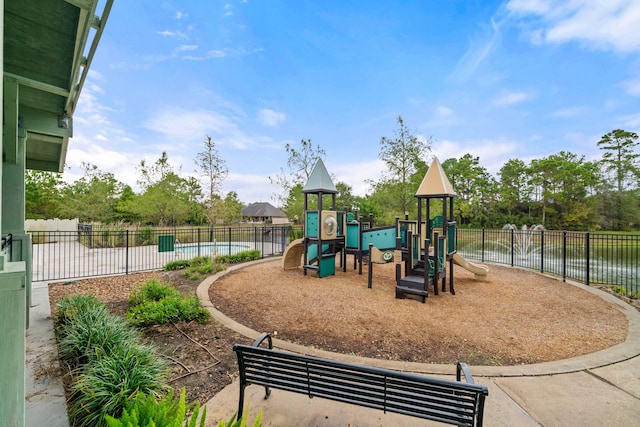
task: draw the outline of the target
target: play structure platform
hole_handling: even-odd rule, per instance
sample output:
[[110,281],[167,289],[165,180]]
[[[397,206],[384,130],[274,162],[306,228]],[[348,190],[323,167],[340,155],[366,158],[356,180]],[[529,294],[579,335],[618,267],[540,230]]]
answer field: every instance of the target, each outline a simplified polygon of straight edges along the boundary
[[[453,199],[456,195],[437,158],[435,158],[416,193],[418,211],[417,220],[401,219],[396,218],[395,225],[375,227],[371,215],[368,222],[356,217],[351,213],[336,211],[336,196],[338,192],[321,159],[318,160],[302,192],[304,196],[304,237],[293,241],[286,250],[283,257],[283,269],[302,267],[305,275],[312,271],[320,278],[336,274],[337,260],[346,273],[348,255],[354,257],[354,265],[362,275],[362,264],[369,261],[369,286],[371,287],[372,263],[395,261],[396,269],[396,298],[419,298],[424,303],[432,287],[434,295],[447,291],[447,278],[449,292],[454,296],[453,265],[458,265],[473,273],[476,280],[486,280],[488,266],[468,261],[458,254],[456,248],[456,237],[457,225],[453,214],[454,206]],[[430,214],[432,207],[441,207],[441,213]]]

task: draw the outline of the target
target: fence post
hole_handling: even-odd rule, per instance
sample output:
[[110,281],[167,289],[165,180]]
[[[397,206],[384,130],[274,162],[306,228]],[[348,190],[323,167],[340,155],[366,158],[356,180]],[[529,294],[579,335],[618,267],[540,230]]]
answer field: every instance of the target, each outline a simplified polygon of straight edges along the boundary
[[254,245],[254,249],[257,249],[258,243],[258,227],[254,225]]
[[563,282],[566,282],[566,275],[567,255],[567,234],[566,230],[563,230],[563,246],[562,267],[562,276]]
[[484,226],[481,230],[481,259],[483,263],[485,260],[485,229]]
[[586,268],[585,275],[585,284],[590,287],[590,233],[586,231],[585,236],[585,257],[586,265],[585,263]]
[[544,230],[542,230],[540,231],[541,235],[541,248],[540,252],[541,256],[541,264],[540,269],[541,273],[544,273]]
[[514,248],[515,244],[515,230],[511,228],[511,267],[513,267],[515,262],[515,252]]
[[129,230],[127,229],[125,234],[126,238],[125,260],[125,274],[128,275],[129,271]]

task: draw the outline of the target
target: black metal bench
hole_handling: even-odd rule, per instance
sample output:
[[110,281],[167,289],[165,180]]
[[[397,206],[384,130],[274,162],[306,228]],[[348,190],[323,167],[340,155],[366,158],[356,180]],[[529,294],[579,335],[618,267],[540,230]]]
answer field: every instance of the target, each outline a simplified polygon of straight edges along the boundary
[[[460,426],[482,426],[484,405],[488,390],[486,386],[474,384],[468,366],[462,362],[457,364],[456,381],[435,378],[385,369],[376,368],[296,354],[272,349],[272,340],[269,334],[263,333],[251,346],[235,344],[233,350],[237,353],[240,376],[240,391],[238,411],[239,417],[243,412],[245,388],[251,384],[265,386],[265,400],[270,396],[270,387],[297,393],[343,402]],[[259,347],[266,339],[269,348]],[[463,374],[466,382],[460,382]]]

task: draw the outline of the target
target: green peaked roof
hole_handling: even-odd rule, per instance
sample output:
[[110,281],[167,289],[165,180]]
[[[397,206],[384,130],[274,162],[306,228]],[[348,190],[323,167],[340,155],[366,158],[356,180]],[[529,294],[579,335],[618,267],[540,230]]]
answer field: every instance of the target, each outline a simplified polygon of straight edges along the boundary
[[328,193],[338,193],[322,160],[319,158],[315,165],[307,182],[301,191],[304,193],[315,193],[319,192]]
[[447,196],[452,197],[456,195],[455,191],[449,181],[437,157],[435,157],[416,193],[416,197],[439,196]]

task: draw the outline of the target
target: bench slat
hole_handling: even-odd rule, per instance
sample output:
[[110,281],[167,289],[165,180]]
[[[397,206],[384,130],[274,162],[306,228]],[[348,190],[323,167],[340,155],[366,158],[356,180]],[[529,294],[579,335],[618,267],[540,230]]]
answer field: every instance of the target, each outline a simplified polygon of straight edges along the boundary
[[396,371],[334,361],[254,346],[244,346],[235,344],[234,349],[237,354],[240,367],[241,393],[239,409],[241,413],[244,399],[244,387],[250,384],[265,386],[268,396],[270,387],[327,399],[463,426],[481,425],[484,399],[488,392],[486,387],[470,383],[440,379]]

